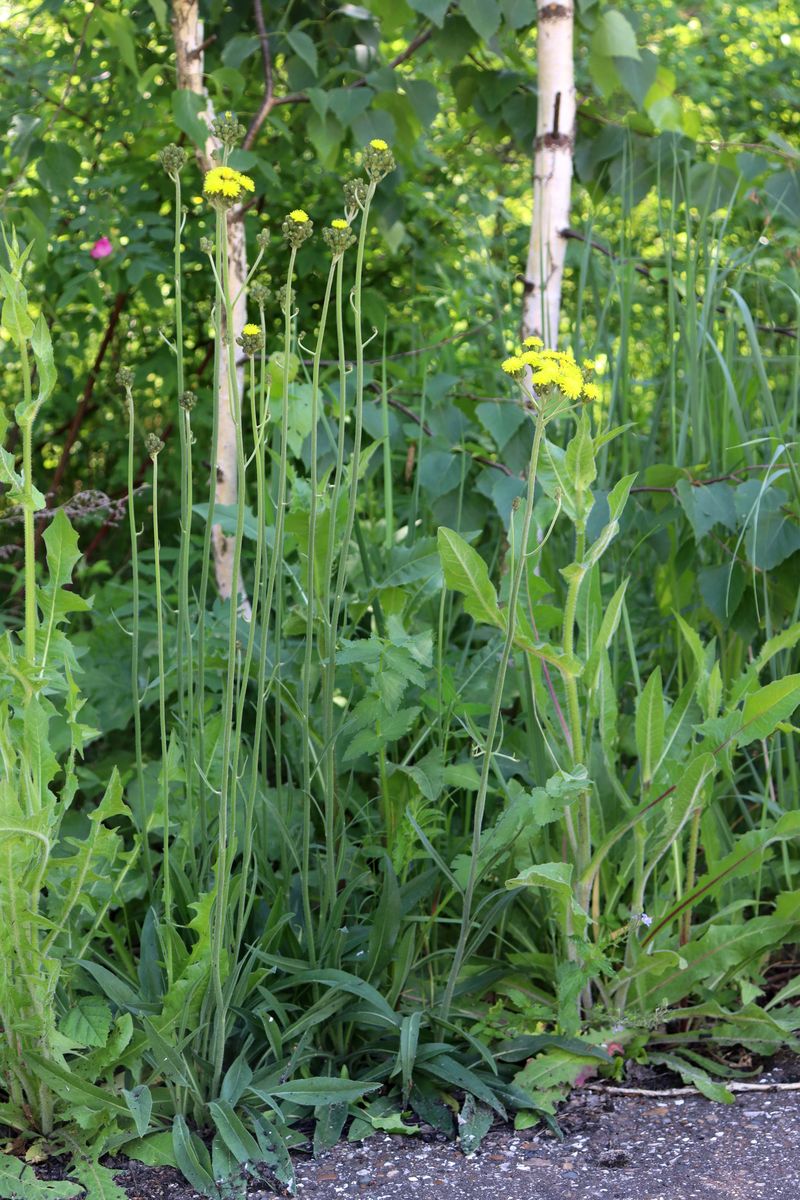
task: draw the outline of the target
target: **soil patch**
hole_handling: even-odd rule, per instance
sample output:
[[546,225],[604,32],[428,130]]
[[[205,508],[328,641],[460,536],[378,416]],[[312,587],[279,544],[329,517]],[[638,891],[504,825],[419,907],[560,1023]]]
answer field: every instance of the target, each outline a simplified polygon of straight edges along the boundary
[[[577,1090],[558,1114],[564,1140],[540,1129],[520,1134],[499,1125],[488,1134],[477,1153],[466,1157],[457,1146],[432,1131],[416,1139],[379,1134],[360,1143],[342,1142],[317,1160],[298,1154],[296,1159],[299,1200],[339,1200],[358,1196],[370,1200],[718,1200],[797,1200],[800,1195],[800,1091],[740,1092],[732,1105],[715,1104],[698,1095],[624,1095],[610,1085],[601,1091]],[[173,1170],[148,1168],[128,1161],[116,1178],[133,1200],[200,1200]],[[798,1079],[800,1062],[783,1060],[763,1076],[762,1082],[784,1082]],[[265,1200],[273,1194],[261,1187],[251,1187],[247,1200]],[[641,1083],[652,1088],[658,1084],[651,1078]]]

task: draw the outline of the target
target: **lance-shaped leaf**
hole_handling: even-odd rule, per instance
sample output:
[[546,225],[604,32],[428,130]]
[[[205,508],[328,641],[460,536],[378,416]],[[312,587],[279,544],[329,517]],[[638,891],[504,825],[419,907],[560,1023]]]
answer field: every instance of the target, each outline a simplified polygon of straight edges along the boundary
[[637,707],[635,729],[637,750],[639,758],[642,786],[647,787],[651,782],[662,753],[664,738],[664,705],[662,689],[662,680],[660,667],[656,667],[641,694]]
[[488,568],[482,557],[457,533],[445,527],[440,527],[438,531],[438,548],[446,585],[464,595],[464,608],[477,621],[490,624],[502,629],[506,628],[506,619],[499,606],[496,590],[489,577]]
[[742,711],[742,725],[736,737],[736,742],[740,747],[765,738],[772,734],[779,723],[788,720],[800,703],[800,674],[794,674],[768,684],[747,696]]
[[31,344],[36,362],[38,374],[38,395],[27,402],[23,400],[15,407],[15,418],[20,425],[33,421],[40,407],[49,397],[54,389],[57,377],[55,367],[50,332],[44,317],[40,315],[32,331]]

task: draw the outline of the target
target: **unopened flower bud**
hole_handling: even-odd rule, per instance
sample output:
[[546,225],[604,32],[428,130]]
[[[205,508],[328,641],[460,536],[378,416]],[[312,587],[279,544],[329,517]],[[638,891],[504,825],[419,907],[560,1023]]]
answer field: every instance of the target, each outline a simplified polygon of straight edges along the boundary
[[197,396],[192,390],[185,390],[182,394],[179,400],[180,407],[187,412],[191,412],[197,404]]
[[264,282],[256,280],[250,287],[250,296],[259,309],[263,310],[271,294],[269,286]]
[[367,186],[362,178],[355,178],[345,181],[343,188],[345,199],[345,207],[349,213],[353,213],[358,209],[362,207],[366,199]]
[[159,160],[166,173],[173,179],[182,171],[188,157],[185,149],[173,143],[161,149],[158,155]]
[[382,138],[373,138],[364,149],[363,164],[365,172],[374,183],[379,182],[394,169],[396,165],[394,157],[387,143]]
[[355,241],[355,236],[346,220],[339,218],[332,221],[330,226],[323,228],[323,239],[335,257],[344,253]]
[[216,138],[229,150],[235,147],[245,135],[246,129],[229,110],[223,116],[215,118],[212,124],[212,130]]
[[133,371],[128,367],[124,366],[120,367],[116,375],[116,380],[117,384],[127,390],[130,390],[133,383]]
[[164,447],[164,443],[156,434],[150,431],[145,438],[145,446],[148,454],[153,462]]
[[298,248],[310,237],[313,231],[313,222],[304,209],[294,209],[286,216],[282,224],[282,231],[285,237],[293,247]]

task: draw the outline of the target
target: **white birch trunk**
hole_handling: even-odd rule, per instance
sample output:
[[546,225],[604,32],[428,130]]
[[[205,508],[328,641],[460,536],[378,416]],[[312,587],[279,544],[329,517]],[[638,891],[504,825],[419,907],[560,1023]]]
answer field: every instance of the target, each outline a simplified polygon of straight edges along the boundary
[[[214,110],[204,85],[203,23],[200,18],[198,0],[172,0],[172,25],[176,55],[177,83],[179,88],[189,90],[206,99],[205,120],[209,127],[209,135],[204,147],[197,151],[198,164],[203,172],[213,165],[213,152],[219,145],[211,133]],[[235,505],[237,501],[237,473],[236,428],[231,412],[227,355],[222,353],[219,366],[219,424],[217,441],[213,451],[216,470],[216,504]],[[232,295],[242,294],[234,308],[234,328],[229,335],[235,339],[246,322],[246,299],[242,285],[247,275],[247,258],[242,207],[236,206],[228,212],[228,232],[230,287]],[[224,534],[220,525],[214,525],[212,535],[215,575],[218,592],[223,600],[230,599],[233,591],[233,540]],[[250,606],[240,571],[237,589],[241,613],[249,620]],[[237,369],[239,397],[243,394],[244,367]]]
[[533,208],[529,248],[526,268],[522,323],[523,337],[536,334],[551,348],[557,348],[563,271],[567,243],[561,231],[569,227],[570,204],[576,109],[573,50],[574,13],[571,5],[538,1],[538,101],[533,180]]

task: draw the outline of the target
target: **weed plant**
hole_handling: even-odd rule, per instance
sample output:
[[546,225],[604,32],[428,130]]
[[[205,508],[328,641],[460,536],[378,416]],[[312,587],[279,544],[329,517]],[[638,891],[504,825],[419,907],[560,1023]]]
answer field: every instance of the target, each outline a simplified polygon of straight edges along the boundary
[[[362,174],[345,182],[343,212],[323,228],[326,264],[315,337],[302,335],[294,288],[316,243],[312,218],[299,207],[284,217],[280,251],[263,229],[246,286],[250,319],[235,339],[227,215],[254,187],[233,165],[239,123],[226,115],[216,129],[224,151],[203,182],[216,231],[201,244],[213,293],[213,439],[218,426],[223,371],[236,435],[237,505],[217,504],[215,463],[201,503],[193,418],[207,399],[186,387],[182,244],[192,230],[183,206],[184,152],[169,146],[160,159],[174,189],[174,326],[163,332],[174,360],[172,404],[180,449],[180,494],[172,495],[158,472],[165,441],[137,404],[136,372],[124,364],[118,376],[128,427],[129,563],[97,596],[97,613],[72,587],[78,538],[62,509],[45,528],[46,568],[36,580],[35,520],[47,501],[34,485],[30,435],[38,409],[56,385],[48,325],[32,319],[23,281],[26,252],[10,238],[2,322],[19,358],[24,394],[15,411],[23,454],[1,453],[5,500],[25,526],[24,623],[3,635],[0,924],[1,1120],[39,1154],[68,1151],[76,1184],[43,1184],[8,1154],[0,1162],[0,1188],[33,1196],[121,1196],[98,1157],[119,1150],[150,1163],[174,1163],[203,1196],[243,1196],[247,1179],[293,1185],[290,1150],[312,1137],[315,1153],[347,1136],[415,1129],[422,1119],[474,1149],[496,1115],[555,1127],[557,1103],[586,1071],[620,1073],[622,1054],[668,1065],[716,1100],[730,1101],[723,1047],[740,1043],[759,1056],[797,1041],[796,981],[768,990],[769,958],[798,933],[795,713],[800,698],[798,605],[778,571],[797,553],[796,410],[779,413],[744,293],[729,283],[749,346],[749,410],[737,398],[738,342],[715,331],[719,279],[711,234],[701,227],[686,303],[669,290],[669,364],[648,437],[635,430],[624,328],[615,343],[596,313],[594,358],[529,342],[488,365],[502,396],[477,408],[489,445],[470,435],[438,372],[423,374],[420,410],[398,434],[390,418],[387,354],[375,379],[365,356],[364,275],[374,195],[395,162],[379,138],[364,149]],[[80,715],[110,702],[80,689],[112,619],[120,646],[106,651],[108,676],[131,696],[118,723],[96,731]],[[230,541],[233,580],[243,577],[246,599],[210,600],[213,528]],[[712,531],[730,558],[706,563],[701,621],[685,563]],[[151,466],[146,500],[135,484],[142,429]],[[472,525],[480,492],[491,497],[494,518]],[[260,270],[284,262],[277,297]],[[267,352],[275,311],[284,331],[279,349]],[[161,539],[177,512],[177,547]],[[678,396],[691,359],[704,363]],[[657,461],[665,422],[670,464]],[[705,300],[690,301],[704,271]]]

